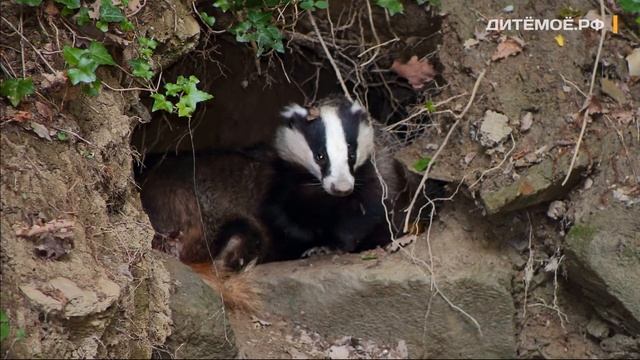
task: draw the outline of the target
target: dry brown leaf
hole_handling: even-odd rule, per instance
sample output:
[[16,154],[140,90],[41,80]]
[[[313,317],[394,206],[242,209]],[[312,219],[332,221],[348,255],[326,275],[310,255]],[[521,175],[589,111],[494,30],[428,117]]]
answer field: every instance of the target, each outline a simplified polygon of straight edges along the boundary
[[614,81],[606,78],[601,78],[601,86],[602,92],[610,97],[620,104],[623,104],[626,100],[624,92],[620,89]]
[[52,141],[52,140],[49,134],[49,130],[45,126],[34,121],[31,121],[30,124],[32,130],[41,138],[48,139],[46,140]]
[[516,55],[521,52],[524,46],[524,41],[516,37],[506,37],[499,43],[496,50],[491,58],[492,61],[496,61],[505,58],[509,56]]
[[74,222],[70,220],[60,219],[56,219],[43,224],[35,224],[30,227],[17,227],[15,231],[16,235],[22,237],[30,237],[41,236],[44,234],[50,234],[58,237],[65,238],[71,237],[73,235],[72,230],[75,226]]
[[44,12],[48,15],[52,17],[57,15],[59,14],[59,10],[57,7],[53,2],[54,1],[48,1],[44,9]]
[[603,112],[603,108],[601,103],[597,97],[595,96],[591,96],[586,106],[586,111],[587,111],[589,115],[594,114],[602,114]]
[[419,60],[417,56],[413,55],[407,63],[402,63],[398,60],[394,60],[391,70],[395,72],[400,76],[408,80],[414,89],[421,89],[425,83],[433,79],[436,74],[432,64],[427,60]]
[[3,118],[8,118],[10,122],[11,121],[15,121],[21,123],[28,121],[32,119],[32,113],[28,111],[19,111],[9,110]]
[[66,74],[62,71],[56,71],[56,74],[42,73],[43,79],[41,83],[41,88],[44,90],[56,90],[60,88],[65,84],[66,84],[67,78]]
[[139,0],[130,0],[127,6],[131,13],[138,11],[142,6],[141,1]]
[[53,116],[53,112],[52,112],[50,107],[44,103],[37,101],[36,100],[35,105],[36,109],[38,113],[39,114],[44,118],[49,121],[51,121]]

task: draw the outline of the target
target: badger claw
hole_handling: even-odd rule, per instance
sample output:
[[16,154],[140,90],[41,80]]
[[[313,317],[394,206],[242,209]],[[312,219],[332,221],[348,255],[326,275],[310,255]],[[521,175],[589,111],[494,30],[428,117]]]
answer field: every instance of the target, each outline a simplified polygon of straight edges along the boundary
[[325,246],[320,246],[322,247],[314,247],[307,250],[301,255],[301,258],[306,258],[314,256],[323,255],[327,255],[332,253],[332,250]]

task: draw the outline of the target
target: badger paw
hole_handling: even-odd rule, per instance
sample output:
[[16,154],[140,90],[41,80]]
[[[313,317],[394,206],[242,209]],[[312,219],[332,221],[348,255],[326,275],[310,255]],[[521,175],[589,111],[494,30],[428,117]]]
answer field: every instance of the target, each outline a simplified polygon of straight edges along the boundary
[[306,258],[314,256],[325,255],[331,254],[333,251],[327,247],[323,246],[319,246],[321,247],[314,247],[307,250],[301,255],[301,258]]

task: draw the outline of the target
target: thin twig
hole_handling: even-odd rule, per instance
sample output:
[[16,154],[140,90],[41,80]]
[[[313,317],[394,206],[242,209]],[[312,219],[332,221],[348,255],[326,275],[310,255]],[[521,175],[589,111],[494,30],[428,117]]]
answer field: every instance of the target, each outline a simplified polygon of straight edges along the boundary
[[486,73],[486,68],[479,75],[475,83],[469,100],[466,106],[461,113],[455,116],[456,120],[449,130],[444,140],[432,158],[428,165],[416,191],[415,192],[407,211],[404,224],[404,232],[409,231],[409,224],[411,220],[412,211],[419,196],[427,181],[431,168],[447,143],[453,132],[461,120],[470,108],[474,100],[481,81]]
[[345,95],[350,101],[354,101],[350,95],[348,89],[346,85],[339,69],[335,61],[331,55],[317,25],[314,17],[310,10],[306,10],[310,19],[311,24],[314,29],[324,51],[333,68],[337,78],[340,84]]
[[55,75],[56,71],[44,57],[38,49],[20,32],[16,29],[14,25],[5,18],[1,17],[2,20],[7,23],[12,30],[16,33],[28,44],[29,44],[36,53],[43,61],[47,66],[52,73]]
[[[606,27],[603,27],[601,31],[601,36],[593,68],[590,86],[587,98],[585,101],[583,121],[580,134],[576,144],[570,165],[565,178],[562,183],[562,186],[565,186],[569,179],[576,161],[583,138],[586,130],[589,113],[589,109],[588,106],[592,99],[598,65],[606,34]],[[601,17],[605,19],[605,12],[604,1],[600,0]]]

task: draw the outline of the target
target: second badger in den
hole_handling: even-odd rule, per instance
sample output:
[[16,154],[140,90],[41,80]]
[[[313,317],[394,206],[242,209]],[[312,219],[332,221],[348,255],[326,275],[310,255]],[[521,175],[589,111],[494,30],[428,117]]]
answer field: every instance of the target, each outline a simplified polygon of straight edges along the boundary
[[[142,192],[143,204],[157,233],[154,247],[166,249],[166,243],[185,262],[204,261],[212,257],[221,260],[227,267],[238,267],[256,257],[260,262],[297,258],[312,247],[325,246],[351,252],[370,248],[388,243],[398,224],[409,195],[404,167],[396,162],[377,144],[374,127],[365,110],[360,105],[341,98],[328,98],[310,108],[292,104],[283,111],[283,123],[277,130],[272,146],[272,155],[258,158],[244,154],[211,155],[196,158],[195,192],[190,162],[176,159],[162,164],[147,175]],[[376,173],[376,168],[385,180],[388,191],[386,204],[393,224],[390,231],[382,201],[383,188]]]

